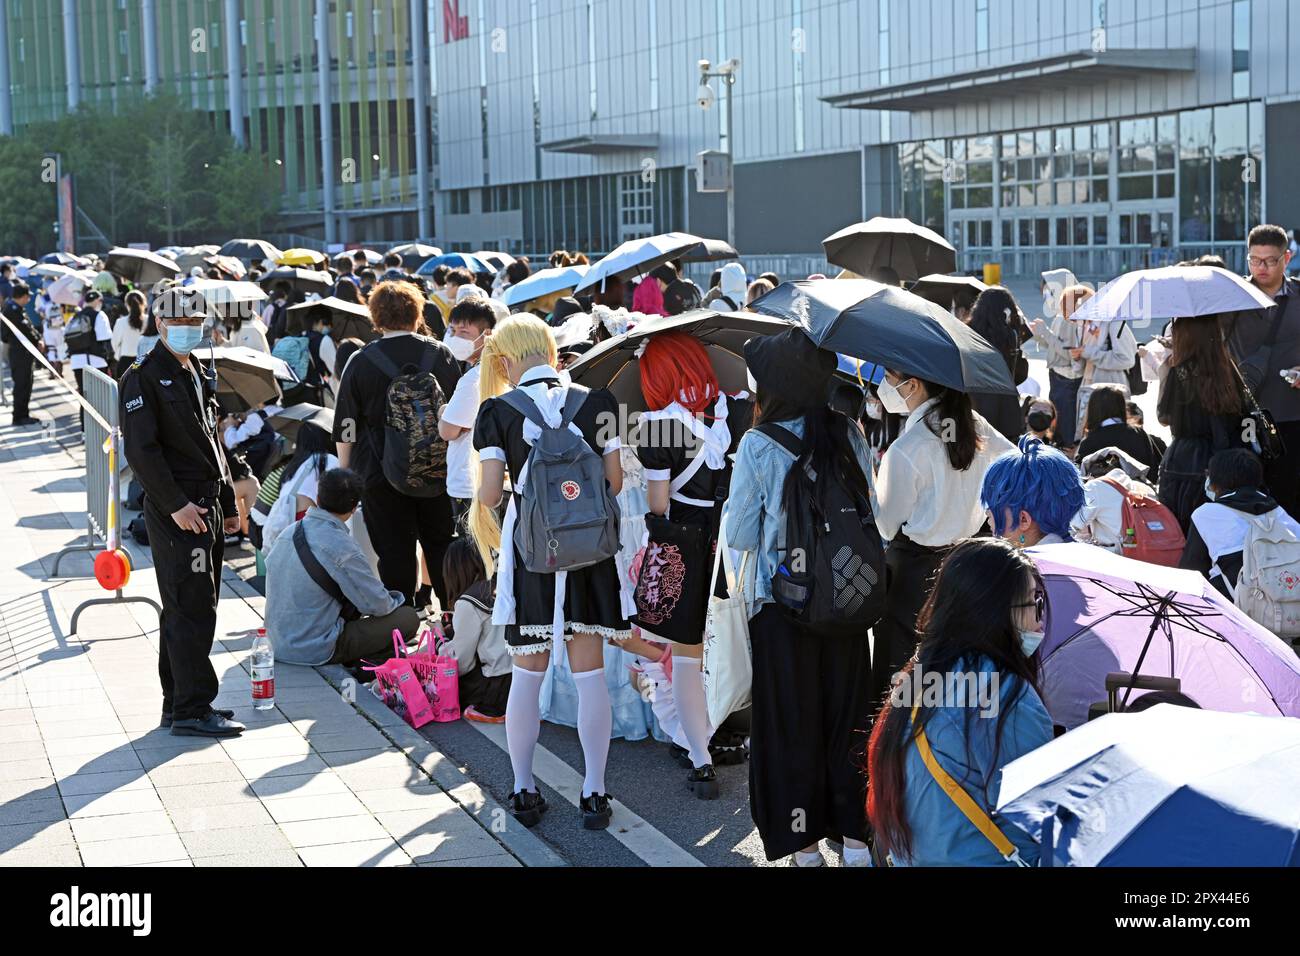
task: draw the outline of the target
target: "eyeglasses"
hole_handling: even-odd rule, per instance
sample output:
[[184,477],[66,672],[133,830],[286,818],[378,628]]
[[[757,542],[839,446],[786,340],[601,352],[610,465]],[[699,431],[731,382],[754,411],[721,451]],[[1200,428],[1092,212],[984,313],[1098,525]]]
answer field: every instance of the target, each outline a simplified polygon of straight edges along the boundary
[[1248,263],[1251,268],[1274,268],[1282,261],[1283,257],[1281,256],[1262,258],[1252,256],[1248,258]]
[[1013,608],[1033,608],[1035,611],[1035,616],[1036,622],[1041,622],[1045,619],[1046,597],[1043,592],[1039,591],[1035,593],[1034,602],[1017,604],[1012,605]]

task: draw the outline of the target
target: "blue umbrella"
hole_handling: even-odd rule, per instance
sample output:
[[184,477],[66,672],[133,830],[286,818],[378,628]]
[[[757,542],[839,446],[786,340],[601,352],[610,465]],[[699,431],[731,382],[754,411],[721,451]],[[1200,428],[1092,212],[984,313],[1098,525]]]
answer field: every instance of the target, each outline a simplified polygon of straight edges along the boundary
[[562,291],[575,289],[590,268],[585,264],[559,268],[550,268],[534,273],[522,281],[506,289],[502,297],[503,303],[508,307],[513,308],[526,302]]
[[997,815],[1021,829],[1042,845],[1041,866],[1300,866],[1300,719],[1216,712],[1162,703],[1144,712],[1107,714],[1008,764],[1002,771]]
[[806,280],[784,283],[751,304],[751,311],[784,319],[801,326],[812,341],[821,348],[885,366],[943,386],[970,393],[1017,394],[1004,357],[983,338],[939,306],[902,289],[868,280]]
[[431,275],[438,266],[444,265],[451,269],[462,268],[468,268],[472,273],[493,275],[498,271],[476,256],[466,253],[449,253],[429,259],[421,265],[416,274],[423,276]]
[[885,366],[861,360],[842,354],[838,354],[838,371],[861,385],[868,383],[878,385],[883,381],[885,373]]

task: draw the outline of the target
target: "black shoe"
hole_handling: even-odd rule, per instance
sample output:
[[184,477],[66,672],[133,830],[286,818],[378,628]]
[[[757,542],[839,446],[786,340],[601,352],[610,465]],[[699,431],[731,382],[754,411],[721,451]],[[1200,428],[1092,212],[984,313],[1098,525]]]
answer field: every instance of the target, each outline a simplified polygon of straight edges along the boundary
[[39,419],[32,417],[22,418],[14,419],[12,423],[15,427],[24,426],[39,425],[42,423]]
[[535,827],[548,808],[547,800],[539,792],[520,791],[509,795],[512,813],[520,824],[527,828]]
[[693,768],[686,781],[688,788],[694,792],[697,798],[704,800],[713,800],[719,798],[719,787],[714,767],[710,763],[698,768]]
[[244,725],[224,717],[215,711],[211,711],[202,719],[173,720],[171,730],[172,736],[194,736],[220,738],[239,736],[245,729]]
[[584,829],[593,830],[606,829],[609,825],[612,815],[612,809],[610,805],[610,796],[606,794],[592,794],[581,799],[580,808],[582,815],[582,825]]
[[[161,715],[160,728],[168,728],[172,726],[173,720],[172,712],[164,710]],[[228,720],[232,720],[234,716],[234,711],[227,709],[217,709],[213,708],[212,712]]]
[[433,593],[431,585],[421,585],[417,591],[414,598],[415,607],[420,610],[431,606]]
[[710,755],[715,766],[729,766],[743,764],[748,758],[749,754],[745,735],[730,731],[720,730],[713,737],[709,746]]

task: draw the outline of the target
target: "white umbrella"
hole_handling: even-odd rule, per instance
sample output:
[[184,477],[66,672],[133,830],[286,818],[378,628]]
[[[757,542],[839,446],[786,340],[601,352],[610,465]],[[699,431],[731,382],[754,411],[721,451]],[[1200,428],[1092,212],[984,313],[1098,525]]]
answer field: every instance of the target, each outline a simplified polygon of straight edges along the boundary
[[48,297],[57,304],[75,307],[80,305],[84,293],[91,285],[95,277],[94,273],[86,271],[74,271],[57,278],[46,290]]
[[492,266],[499,272],[504,269],[515,261],[515,258],[503,252],[495,251],[481,251],[472,253],[481,260]]
[[78,271],[70,267],[54,263],[41,263],[28,268],[28,275],[56,279],[64,276],[77,274]]
[[225,317],[236,311],[246,316],[254,313],[254,304],[264,301],[268,298],[267,292],[253,282],[203,279],[191,282],[187,288],[199,294],[217,315]]
[[1144,324],[1152,320],[1211,315],[1273,307],[1273,299],[1251,284],[1233,273],[1214,267],[1171,266],[1155,269],[1134,271],[1121,276],[1104,286],[1072,314],[1072,320],[1097,322],[1121,320]]
[[383,262],[383,255],[371,249],[352,249],[350,250],[345,250],[333,256],[331,261],[335,263],[341,262],[345,260],[352,261],[357,253],[359,252],[364,254],[367,264],[372,266],[377,265]]
[[575,290],[576,294],[598,286],[603,289],[605,281],[610,278],[621,278],[633,274],[644,275],[663,263],[677,258],[697,247],[704,241],[700,237],[682,233],[667,233],[660,235],[624,242],[591,267],[582,281]]
[[501,300],[506,306],[512,308],[532,300],[563,291],[575,289],[592,267],[585,265],[542,269],[505,290]]

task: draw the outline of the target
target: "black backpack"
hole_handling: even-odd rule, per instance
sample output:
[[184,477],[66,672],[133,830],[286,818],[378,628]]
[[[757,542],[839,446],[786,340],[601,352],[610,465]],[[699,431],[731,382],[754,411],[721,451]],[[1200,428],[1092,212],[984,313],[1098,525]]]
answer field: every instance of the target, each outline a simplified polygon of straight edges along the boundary
[[[818,476],[795,464],[793,486],[787,485],[784,501],[786,512],[784,557],[772,576],[772,596],[787,618],[806,631],[821,635],[856,635],[866,639],[868,630],[885,614],[884,549],[869,501],[851,489],[838,474]],[[781,426],[766,423],[757,428],[799,459],[803,442]]]
[[426,348],[418,366],[411,364],[400,367],[375,345],[362,350],[360,355],[366,357],[389,381],[386,395],[383,451],[380,459],[384,476],[395,490],[412,497],[425,498],[441,496],[446,490],[448,444],[439,434],[439,412],[447,400],[437,378],[433,373],[437,346],[430,344]]
[[88,309],[84,308],[75,313],[67,322],[64,332],[64,339],[69,355],[82,354],[98,354],[99,350],[95,332],[96,313]]

